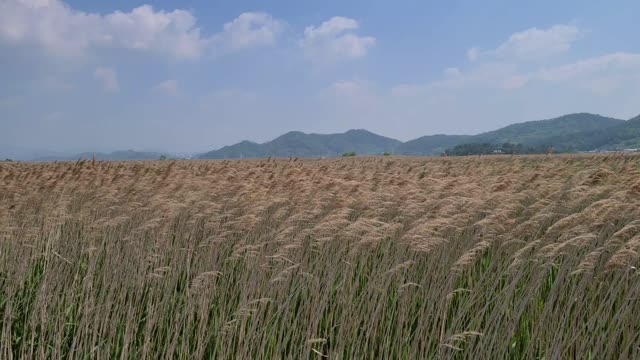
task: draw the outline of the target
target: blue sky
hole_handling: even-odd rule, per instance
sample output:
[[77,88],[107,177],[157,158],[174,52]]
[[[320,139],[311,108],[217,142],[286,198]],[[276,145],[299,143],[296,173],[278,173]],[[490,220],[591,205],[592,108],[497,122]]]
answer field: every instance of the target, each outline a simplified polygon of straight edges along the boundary
[[326,133],[362,128],[403,140],[436,133],[473,134],[517,122],[549,118],[573,112],[590,112],[627,119],[640,113],[640,35],[635,17],[640,11],[639,1],[592,2],[434,1],[157,1],[150,3],[131,1],[0,0],[0,123],[0,147],[76,152],[127,149],[191,152],[209,150],[245,139],[262,142],[291,130]]

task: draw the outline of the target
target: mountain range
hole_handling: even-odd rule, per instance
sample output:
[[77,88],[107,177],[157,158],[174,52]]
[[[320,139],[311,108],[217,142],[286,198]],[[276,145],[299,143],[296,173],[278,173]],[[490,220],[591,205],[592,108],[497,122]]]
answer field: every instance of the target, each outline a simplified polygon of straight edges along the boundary
[[[449,135],[441,134],[424,136],[405,142],[379,135],[363,129],[356,129],[334,134],[309,134],[297,131],[291,131],[265,143],[259,143],[244,141],[194,156],[200,159],[220,159],[278,157],[307,157],[338,156],[345,153],[367,154],[371,155],[387,153],[399,155],[427,156],[436,155],[460,146],[469,148],[476,144],[501,145],[507,143],[529,148],[542,149],[553,147],[556,152],[573,152],[599,150],[617,150],[631,148],[640,148],[640,115],[628,121],[586,113],[576,113],[549,119],[512,124],[496,130],[474,135]],[[183,157],[167,153],[127,150],[108,153],[95,152],[96,160],[153,160],[163,157],[170,158]],[[74,155],[57,154],[24,156],[18,159],[41,161],[91,159],[94,153],[86,152]],[[24,149],[0,149],[0,160],[20,150],[24,153]]]
[[261,144],[245,141],[200,155],[199,158],[206,159],[249,158],[262,157],[308,157],[335,156],[352,151],[358,154],[381,154],[385,152],[394,152],[402,145],[401,141],[378,135],[363,129],[359,129],[335,134],[307,134],[296,131],[288,132],[271,141]]
[[496,130],[474,135],[429,135],[405,142],[386,137],[361,129],[334,134],[307,134],[300,132],[289,132],[271,141],[260,144],[248,141],[244,141],[202,154],[198,158],[205,159],[256,158],[261,157],[307,157],[336,156],[349,152],[360,154],[382,154],[386,152],[401,155],[438,155],[449,149],[461,144],[497,144],[510,143],[535,148],[553,147],[557,152],[568,152],[611,149],[636,148],[640,147],[640,116],[627,121],[586,113],[576,113],[550,119],[513,124]]

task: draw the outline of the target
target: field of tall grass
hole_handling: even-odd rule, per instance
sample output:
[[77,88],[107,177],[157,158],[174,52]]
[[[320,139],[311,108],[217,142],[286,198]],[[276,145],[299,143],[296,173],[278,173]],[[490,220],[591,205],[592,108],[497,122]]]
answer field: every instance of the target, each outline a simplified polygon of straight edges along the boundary
[[0,163],[0,358],[114,358],[363,359],[467,358],[471,359],[640,358],[640,156],[587,155],[583,156],[505,156],[446,158],[354,157],[334,159],[272,159],[231,161]]

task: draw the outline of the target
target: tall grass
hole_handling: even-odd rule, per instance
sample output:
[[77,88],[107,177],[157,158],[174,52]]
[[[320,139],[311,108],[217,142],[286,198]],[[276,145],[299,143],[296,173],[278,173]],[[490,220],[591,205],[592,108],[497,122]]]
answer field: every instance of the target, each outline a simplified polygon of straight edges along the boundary
[[1,163],[0,173],[0,358],[358,358],[534,358],[640,358],[640,283],[637,271],[640,241],[640,156],[499,156],[437,159],[384,157],[301,160],[186,161],[174,162],[92,162],[41,164]]

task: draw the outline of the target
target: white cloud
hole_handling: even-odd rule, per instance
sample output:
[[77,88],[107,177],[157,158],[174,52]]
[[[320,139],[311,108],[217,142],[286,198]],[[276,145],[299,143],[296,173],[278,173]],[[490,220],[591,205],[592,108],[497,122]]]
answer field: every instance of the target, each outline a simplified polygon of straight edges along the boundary
[[539,58],[543,58],[565,52],[571,48],[571,44],[579,38],[581,31],[574,25],[555,25],[545,30],[541,30],[537,28],[533,28],[511,35],[508,40],[497,48],[495,52],[499,56],[508,57],[512,57],[523,60]]
[[223,33],[217,35],[216,40],[222,42],[223,46],[228,50],[238,50],[252,47],[273,45],[276,41],[277,37],[282,31],[284,27],[282,23],[268,14],[247,12],[241,14],[234,20],[225,24]]
[[[476,61],[469,69],[463,72],[456,68],[445,69],[443,78],[424,84],[399,84],[391,89],[391,94],[400,97],[423,96],[435,96],[437,92],[458,91],[513,91],[530,86],[548,87],[561,85],[576,90],[588,90],[595,96],[603,96],[630,85],[629,74],[640,74],[640,54],[628,53],[613,53],[564,64],[535,68],[535,63],[527,63],[523,58],[556,54],[570,50],[570,44],[583,33],[576,27],[571,25],[555,25],[546,30],[531,29],[511,35],[507,41],[494,50],[482,52],[476,48],[469,49],[467,58]],[[525,64],[526,71],[521,70]]]
[[114,92],[119,90],[119,85],[116,72],[113,68],[103,67],[97,67],[94,72],[94,77],[100,81],[104,89],[108,91]]
[[117,11],[103,15],[75,10],[61,0],[2,0],[0,4],[0,42],[12,44],[29,44],[43,48],[51,55],[63,57],[78,57],[86,54],[88,50],[95,48],[119,48],[134,51],[155,53],[179,60],[197,59],[214,45],[223,45],[226,51],[237,50],[253,46],[273,44],[282,27],[281,23],[267,14],[259,13],[244,13],[234,20],[226,24],[223,31],[210,37],[202,36],[195,17],[190,11],[178,9],[171,11],[155,10],[151,5],[142,5],[128,12]]
[[129,12],[116,11],[105,15],[84,12],[75,10],[60,0],[11,0],[0,3],[0,40],[11,43],[26,43],[40,46],[52,55],[70,57],[83,55],[90,47],[110,47],[159,53],[178,59],[191,59],[199,57],[206,45],[208,40],[200,36],[200,29],[195,26],[196,20],[189,11],[175,10],[170,12],[156,11],[149,5],[140,6]]
[[516,90],[529,85],[538,84],[556,86],[560,84],[573,88],[592,91],[596,95],[608,94],[617,89],[625,87],[636,80],[630,78],[628,74],[640,74],[640,54],[620,52],[586,59],[575,62],[552,67],[543,68],[528,72],[519,72],[516,64],[502,63],[483,63],[463,73],[457,69],[446,69],[444,78],[424,84],[401,84],[392,88],[391,93],[396,96],[421,96],[431,92],[448,91],[459,89],[478,89]]
[[[625,53],[621,52],[583,59],[578,61],[524,71],[515,63],[478,62],[465,71],[445,70],[444,75],[436,80],[421,84],[399,84],[391,89],[388,96],[381,96],[377,102],[385,109],[377,112],[391,114],[396,117],[405,116],[407,122],[413,121],[416,126],[421,126],[421,119],[448,119],[451,125],[430,122],[430,126],[441,126],[444,132],[473,133],[521,121],[549,118],[573,112],[592,112],[625,119],[639,113],[637,100],[640,96],[640,53]],[[445,129],[457,123],[464,126],[457,130]],[[469,122],[470,117],[483,120],[477,123]]]
[[169,79],[162,82],[153,87],[153,91],[159,92],[168,95],[176,96],[179,94],[179,90],[177,81],[173,79]]
[[536,81],[541,81],[571,84],[576,87],[592,91],[595,94],[603,95],[608,94],[618,89],[622,88],[630,82],[634,82],[638,79],[632,79],[629,74],[640,74],[640,54],[620,52],[587,59],[551,68],[544,69],[525,75],[527,82]]
[[588,76],[597,74],[626,73],[636,73],[640,68],[640,54],[620,52],[582,60],[577,62],[549,69],[545,69],[538,72],[537,77],[541,79],[550,81],[569,80],[577,78],[575,77]]
[[103,39],[110,39],[114,45],[130,49],[156,52],[166,54],[178,59],[192,59],[200,56],[208,41],[200,35],[200,30],[195,25],[197,20],[189,11],[181,10],[175,10],[170,12],[160,11],[154,11],[150,5],[144,5],[133,9],[129,14],[117,11],[104,17],[104,31],[101,35]]
[[541,30],[537,28],[533,28],[511,35],[508,40],[496,49],[496,53],[500,56],[513,57],[520,59],[539,58],[566,52],[570,49],[572,43],[579,38],[581,32],[575,25],[555,25],[545,30]]
[[547,29],[532,28],[512,34],[507,40],[495,49],[483,51],[476,47],[470,48],[467,52],[467,58],[471,61],[475,61],[482,57],[492,57],[502,59],[510,59],[522,61],[533,60],[538,60],[564,53],[570,50],[572,43],[579,39],[584,32],[574,25],[567,25],[562,24],[555,25]]
[[366,36],[359,36],[353,32],[358,29],[359,25],[356,20],[344,17],[334,17],[329,20],[324,22],[318,27],[309,26],[305,28],[304,37],[301,41],[300,45],[305,53],[312,61],[323,62],[333,62],[342,59],[353,59],[365,56],[371,47],[375,46],[376,40],[374,37]]

